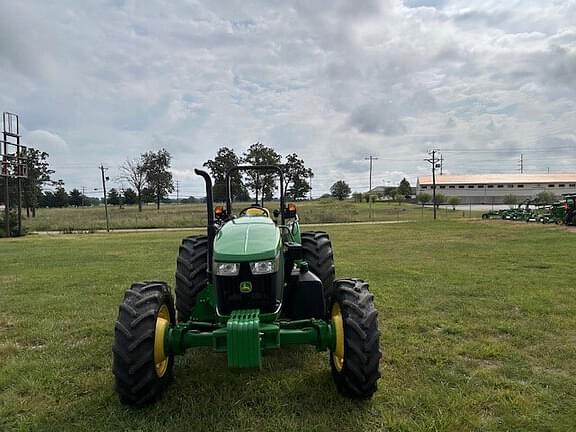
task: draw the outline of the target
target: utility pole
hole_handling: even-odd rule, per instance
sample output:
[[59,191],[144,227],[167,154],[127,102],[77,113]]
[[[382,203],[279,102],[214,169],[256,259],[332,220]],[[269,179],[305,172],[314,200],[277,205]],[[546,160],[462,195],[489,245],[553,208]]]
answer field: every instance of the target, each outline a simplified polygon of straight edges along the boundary
[[522,153],[520,158],[519,165],[521,174],[525,173],[524,172],[524,162],[523,155]]
[[82,206],[84,209],[85,205],[85,186],[82,186]]
[[371,192],[372,188],[372,172],[373,160],[378,160],[378,158],[371,155],[368,157],[363,159],[371,161],[370,162],[369,167],[369,192]]
[[371,155],[369,157],[364,159],[370,161],[369,168],[369,189],[368,193],[369,207],[369,217],[371,221],[373,219],[372,198],[371,194],[372,188],[372,172],[373,160],[378,160],[378,158]]
[[439,160],[436,156],[436,154],[439,150],[435,149],[433,150],[429,150],[428,153],[432,157],[424,160],[432,164],[432,177],[433,183],[432,188],[433,200],[432,198],[433,206],[433,217],[435,221],[437,217],[436,202],[436,168],[442,165],[438,164]]
[[104,172],[109,168],[106,168],[101,164],[99,168],[101,172],[102,181],[103,189],[104,202],[105,206],[106,222],[106,229],[108,233],[110,230],[110,225],[108,209],[107,202],[106,181],[109,177],[105,177]]
[[176,196],[177,204],[179,204],[179,180],[177,180],[175,181],[176,185]]

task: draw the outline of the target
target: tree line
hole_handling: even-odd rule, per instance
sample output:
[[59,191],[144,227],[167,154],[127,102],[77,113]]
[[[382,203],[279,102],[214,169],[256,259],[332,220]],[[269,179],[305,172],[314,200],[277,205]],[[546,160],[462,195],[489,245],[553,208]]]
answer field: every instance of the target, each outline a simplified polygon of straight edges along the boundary
[[[241,154],[237,154],[233,149],[225,146],[218,149],[214,158],[206,161],[203,165],[210,173],[213,179],[213,193],[215,201],[224,201],[226,192],[225,175],[233,167],[240,165],[277,165],[282,168],[284,177],[283,193],[288,199],[295,200],[305,199],[311,191],[311,181],[314,176],[313,170],[305,166],[305,161],[294,152],[283,156],[274,149],[257,141]],[[170,170],[172,155],[163,148],[157,151],[150,151],[143,153],[137,158],[124,162],[120,168],[120,174],[115,180],[128,183],[128,188],[111,188],[107,194],[108,203],[112,205],[137,205],[140,212],[144,203],[155,202],[158,209],[162,202],[169,202],[168,195],[175,190],[173,176]],[[88,196],[77,188],[66,191],[63,180],[53,180],[54,170],[49,168],[48,153],[28,148],[28,178],[23,179],[23,205],[28,215],[34,217],[38,207],[78,207],[99,205],[103,199]],[[278,182],[273,174],[255,171],[233,174],[231,184],[231,194],[234,201],[271,200],[278,191]],[[352,198],[357,201],[367,201],[388,196],[399,202],[410,195],[410,183],[404,178],[397,188],[388,188],[382,193],[352,193]],[[343,180],[338,180],[331,187],[328,196],[340,200],[348,199],[352,192],[350,186]],[[192,196],[180,201],[185,202],[197,202],[203,200]],[[11,202],[16,203],[16,188],[11,184],[10,193],[15,195]],[[45,186],[51,186],[52,190],[45,190]]]
[[[272,148],[266,146],[260,142],[255,142],[240,157],[230,147],[221,147],[214,158],[207,161],[202,165],[209,170],[214,182],[213,191],[214,201],[223,201],[226,196],[226,184],[225,180],[227,172],[233,167],[241,165],[279,165],[283,171],[284,183],[282,192],[290,199],[295,200],[306,198],[311,189],[310,180],[314,176],[313,171],[305,166],[304,160],[295,153],[288,154],[284,158]],[[250,192],[254,193],[252,197],[257,202],[262,199],[270,201],[279,187],[275,175],[258,171],[248,171],[244,173],[238,171],[231,176],[231,196],[234,201],[250,201],[251,197]]]
[[[121,168],[121,174],[117,180],[127,181],[130,187],[121,191],[115,188],[110,189],[107,195],[109,202],[114,205],[121,204],[138,204],[140,212],[142,208],[142,203],[156,202],[158,208],[167,195],[174,190],[173,177],[170,171],[171,155],[166,149],[161,149],[155,152],[151,150],[142,154],[138,159],[125,161]],[[29,147],[26,151],[28,173],[28,177],[21,180],[22,188],[22,204],[26,211],[27,217],[35,217],[38,207],[64,207],[73,206],[77,207],[97,205],[102,201],[98,198],[89,197],[75,187],[68,192],[62,179],[55,180],[51,177],[56,173],[49,165],[49,154]],[[11,207],[15,207],[17,203],[17,180],[11,179],[9,185],[9,190]],[[54,190],[44,190],[49,186]]]

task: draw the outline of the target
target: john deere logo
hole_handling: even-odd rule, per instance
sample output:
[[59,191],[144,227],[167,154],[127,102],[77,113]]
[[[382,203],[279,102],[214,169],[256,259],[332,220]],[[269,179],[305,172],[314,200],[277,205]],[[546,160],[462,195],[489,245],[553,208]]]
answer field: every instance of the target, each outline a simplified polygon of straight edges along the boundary
[[240,283],[240,292],[244,293],[248,293],[252,292],[252,286],[250,281],[245,281]]

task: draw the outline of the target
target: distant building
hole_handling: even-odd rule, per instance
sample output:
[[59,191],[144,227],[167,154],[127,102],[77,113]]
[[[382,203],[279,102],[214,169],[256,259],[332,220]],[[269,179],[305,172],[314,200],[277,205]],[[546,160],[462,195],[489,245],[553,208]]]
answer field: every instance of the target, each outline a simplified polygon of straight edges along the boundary
[[[514,195],[521,201],[529,198],[533,199],[540,193],[544,191],[559,195],[570,193],[576,193],[576,173],[561,173],[557,174],[496,174],[474,175],[436,175],[436,191],[448,197],[459,196],[462,204],[503,204],[507,195]],[[432,176],[420,176],[417,182],[417,193],[424,192],[432,193]]]

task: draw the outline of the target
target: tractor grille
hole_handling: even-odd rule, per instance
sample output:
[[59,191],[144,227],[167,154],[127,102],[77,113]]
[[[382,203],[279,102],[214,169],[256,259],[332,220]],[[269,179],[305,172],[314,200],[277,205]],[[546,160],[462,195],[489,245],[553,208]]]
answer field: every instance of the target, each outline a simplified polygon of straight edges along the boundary
[[[250,270],[249,263],[242,263],[240,269],[239,275],[234,277],[226,276],[215,276],[218,301],[218,309],[221,314],[228,315],[234,310],[247,309],[258,309],[263,313],[271,312],[275,311],[282,296],[282,271],[272,274],[253,276]],[[247,281],[251,282],[252,287],[252,291],[248,293],[241,292],[240,288],[240,284]]]

